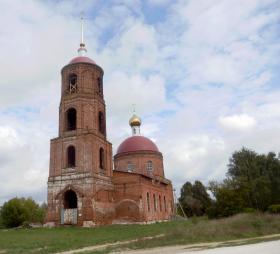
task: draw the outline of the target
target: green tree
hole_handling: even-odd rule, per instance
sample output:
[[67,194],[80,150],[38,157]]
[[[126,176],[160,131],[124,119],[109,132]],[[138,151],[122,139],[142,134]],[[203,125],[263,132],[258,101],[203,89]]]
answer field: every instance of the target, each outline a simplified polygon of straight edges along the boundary
[[16,198],[9,200],[10,201],[4,203],[1,210],[1,216],[3,225],[7,227],[16,227],[20,225],[25,221],[26,215],[26,211],[21,200],[17,198]]
[[187,216],[200,216],[204,214],[211,201],[209,195],[206,190],[205,186],[199,181],[195,181],[194,185],[193,183],[187,182],[182,186],[181,190],[181,194],[179,200],[180,204],[181,204],[183,209]]
[[4,203],[1,209],[1,221],[5,227],[16,227],[22,225],[25,221],[26,223],[37,222],[43,222],[45,214],[45,209],[41,208],[38,204],[36,204],[34,200],[30,198],[24,199],[26,198],[14,198]]
[[208,214],[214,215],[218,217],[221,216],[228,216],[246,209],[254,209],[263,211],[267,210],[270,205],[280,203],[280,162],[279,157],[277,158],[275,153],[271,152],[266,155],[264,154],[260,154],[245,148],[243,148],[239,151],[234,152],[229,160],[227,178],[220,183],[214,182],[210,182],[210,187],[209,188],[216,200],[212,202],[211,209],[208,209]]

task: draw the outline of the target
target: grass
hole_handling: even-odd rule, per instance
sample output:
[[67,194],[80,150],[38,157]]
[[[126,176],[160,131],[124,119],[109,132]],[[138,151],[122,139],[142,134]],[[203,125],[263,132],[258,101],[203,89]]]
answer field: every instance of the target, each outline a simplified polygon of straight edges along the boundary
[[[34,229],[0,229],[0,254],[4,251],[7,253],[51,253],[107,243],[111,243],[119,241],[125,241],[134,239],[138,239],[136,242],[108,248],[94,253],[108,253],[111,249],[129,248],[133,249],[182,244],[190,244],[194,243],[223,241],[254,237],[280,233],[280,215],[262,214],[241,214],[228,218],[216,220],[209,220],[205,218],[195,218],[184,221],[177,221],[158,223],[147,225],[119,225],[105,226],[91,229],[70,227],[48,229],[44,228]],[[141,240],[144,237],[162,235],[160,238]]]

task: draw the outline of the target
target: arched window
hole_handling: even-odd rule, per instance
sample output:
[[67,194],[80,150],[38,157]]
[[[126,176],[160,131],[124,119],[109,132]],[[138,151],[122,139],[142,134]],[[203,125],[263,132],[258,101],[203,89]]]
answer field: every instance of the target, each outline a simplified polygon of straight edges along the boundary
[[159,201],[160,213],[162,210],[161,197],[159,194]]
[[152,161],[148,161],[147,164],[147,171],[148,173],[152,173],[153,171],[153,165]]
[[72,190],[69,190],[65,192],[64,197],[64,209],[73,209],[77,208],[77,197],[76,193]]
[[104,150],[105,149],[101,148],[99,150],[99,165],[100,169],[104,170],[105,166],[104,168]]
[[104,136],[105,134],[105,120],[103,112],[99,111],[98,118],[99,128],[99,132],[103,134]]
[[71,108],[67,110],[66,114],[67,124],[66,126],[68,131],[75,130],[76,128],[76,110],[75,108]]
[[76,93],[78,89],[77,84],[77,75],[75,74],[70,74],[69,77],[68,90],[70,94],[75,93]]
[[102,78],[99,77],[97,80],[98,88],[98,93],[101,95],[103,95],[103,83]]
[[149,212],[150,210],[150,197],[148,192],[147,194],[147,206]]
[[127,170],[128,172],[132,172],[134,170],[134,166],[132,162],[129,161],[127,164]]
[[157,209],[157,205],[156,198],[155,194],[153,194],[154,207],[154,211],[158,210]]
[[67,167],[75,167],[76,165],[75,151],[75,147],[73,146],[69,146],[67,149]]

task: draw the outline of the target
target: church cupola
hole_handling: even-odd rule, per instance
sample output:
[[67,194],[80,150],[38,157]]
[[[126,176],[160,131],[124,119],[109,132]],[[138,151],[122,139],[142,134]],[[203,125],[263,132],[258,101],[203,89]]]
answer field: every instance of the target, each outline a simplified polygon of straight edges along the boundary
[[132,131],[132,135],[135,136],[139,136],[140,134],[141,119],[135,114],[132,114],[134,115],[130,118],[129,123],[130,127],[131,125]]

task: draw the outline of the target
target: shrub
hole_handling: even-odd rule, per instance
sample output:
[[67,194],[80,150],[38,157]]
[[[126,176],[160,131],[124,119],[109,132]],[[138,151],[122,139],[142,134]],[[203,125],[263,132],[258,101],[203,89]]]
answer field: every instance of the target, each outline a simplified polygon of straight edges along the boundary
[[275,205],[271,205],[268,207],[268,211],[271,213],[280,214],[280,204],[273,204]]

